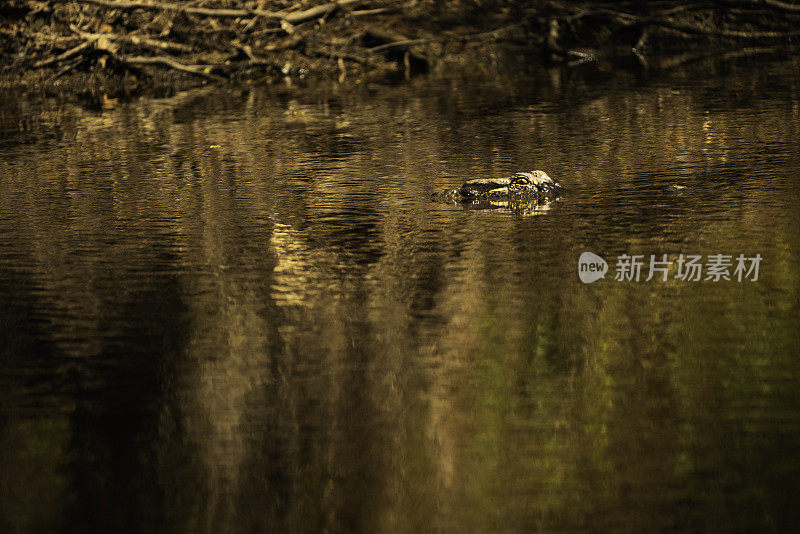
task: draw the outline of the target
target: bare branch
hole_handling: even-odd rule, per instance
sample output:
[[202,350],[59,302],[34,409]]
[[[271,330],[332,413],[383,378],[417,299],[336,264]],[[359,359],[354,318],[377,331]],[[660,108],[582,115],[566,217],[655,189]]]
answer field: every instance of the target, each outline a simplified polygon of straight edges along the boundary
[[80,53],[84,50],[92,46],[97,39],[98,38],[93,38],[82,43],[59,55],[43,60],[37,62],[33,64],[34,69],[58,63],[62,61],[70,58]]
[[158,49],[176,52],[192,52],[193,48],[187,45],[154,39],[147,36],[141,36],[117,34],[99,34],[87,33],[82,31],[74,25],[70,25],[70,28],[77,33],[84,39],[92,39],[96,40],[103,37],[112,41],[126,42],[135,45],[141,45]]
[[138,9],[156,11],[170,11],[202,16],[217,17],[261,17],[285,21],[291,24],[297,24],[328,15],[336,10],[348,5],[357,3],[362,0],[341,0],[320,5],[301,11],[292,12],[261,10],[210,8],[194,7],[173,3],[148,3],[135,1],[93,0],[58,0],[62,2],[74,2],[99,6],[108,8],[124,10],[134,10]]
[[221,77],[210,72],[212,65],[193,66],[184,64],[177,61],[170,57],[164,56],[147,57],[141,56],[113,56],[121,62],[136,65],[161,65],[169,67],[173,69],[195,75],[212,79],[225,79]]

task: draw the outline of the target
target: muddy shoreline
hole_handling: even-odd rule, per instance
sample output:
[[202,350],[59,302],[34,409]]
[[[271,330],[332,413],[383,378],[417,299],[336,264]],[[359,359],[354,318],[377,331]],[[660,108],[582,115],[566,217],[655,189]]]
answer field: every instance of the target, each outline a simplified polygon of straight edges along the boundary
[[514,66],[509,57],[529,63],[579,65],[585,63],[632,64],[651,69],[653,58],[674,57],[674,62],[701,52],[748,53],[771,49],[796,49],[800,32],[800,5],[776,1],[721,1],[707,3],[655,2],[638,3],[493,1],[464,0],[452,2],[375,0],[306,1],[302,2],[215,0],[203,2],[157,2],[98,0],[12,0],[0,9],[2,36],[0,86],[22,86],[41,92],[73,95],[94,108],[139,95],[167,96],[178,90],[209,84],[261,85],[275,83],[307,83],[316,78],[354,84],[377,79],[402,79],[436,70],[480,68],[489,63]]

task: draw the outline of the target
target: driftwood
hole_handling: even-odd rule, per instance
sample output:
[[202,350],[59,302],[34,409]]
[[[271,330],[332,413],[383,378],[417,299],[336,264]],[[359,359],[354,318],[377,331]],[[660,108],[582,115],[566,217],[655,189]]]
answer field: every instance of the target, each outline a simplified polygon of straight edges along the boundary
[[350,15],[356,17],[363,16],[367,16],[391,13],[399,10],[400,8],[397,6],[391,7],[360,10],[354,10],[350,12]]
[[162,65],[170,68],[176,70],[205,78],[222,80],[223,78],[211,72],[216,68],[221,68],[220,66],[210,65],[186,65],[166,56],[157,56],[153,57],[147,56],[114,56],[119,62],[134,65]]
[[[105,55],[112,59],[110,65],[131,66],[157,66],[205,78],[218,79],[257,67],[272,71],[295,72],[301,69],[280,59],[290,50],[298,50],[301,55],[351,61],[374,68],[383,67],[384,63],[370,59],[368,54],[328,45],[321,41],[310,42],[308,32],[298,32],[299,25],[314,20],[325,20],[336,13],[367,2],[363,0],[337,0],[302,9],[275,11],[260,9],[211,8],[174,2],[150,2],[138,0],[52,0],[42,3],[31,0],[29,17],[35,17],[46,11],[51,14],[60,9],[70,18],[74,18],[73,10],[82,6],[94,6],[109,11],[110,17],[99,15],[92,19],[92,11],[82,13],[83,28],[69,23],[73,36],[54,35],[39,31],[31,33],[38,50],[58,49],[59,43],[72,44],[78,38],[81,42],[65,51],[26,59],[35,68],[56,67],[55,78],[82,66],[98,64],[105,69],[107,61],[101,58]],[[164,39],[172,30],[173,22],[166,18],[167,29],[153,35],[145,32],[161,13],[182,14],[210,22],[196,27],[196,32],[186,33],[176,39]],[[131,13],[133,18],[126,18],[128,29],[132,20],[141,24],[143,29],[131,32],[112,31],[107,20],[113,24],[120,19],[119,13]],[[258,50],[252,44],[227,37],[231,34],[241,36],[250,35]],[[219,64],[219,56],[227,48],[234,54],[223,64]],[[279,27],[261,27],[248,34],[259,20],[267,24],[279,23]],[[373,8],[372,14],[395,10],[397,6]],[[17,59],[7,70],[24,64]],[[372,7],[383,0],[375,0],[367,7]],[[218,24],[213,20],[232,21]]]
[[751,0],[753,1],[744,2],[749,6],[758,5],[762,4],[770,7],[775,8],[782,10],[796,12],[800,12],[800,4],[792,4],[784,2],[777,0]]
[[191,52],[195,49],[188,45],[160,40],[147,36],[129,35],[108,33],[102,34],[98,34],[83,32],[73,25],[70,25],[71,29],[77,33],[81,37],[88,40],[97,40],[104,38],[113,41],[123,42],[167,51],[178,52]]
[[[689,34],[728,38],[745,39],[782,39],[794,37],[800,35],[800,31],[779,32],[775,31],[758,31],[730,30],[710,28],[704,28],[686,23],[680,23],[664,16],[664,13],[673,14],[678,11],[673,9],[663,12],[656,16],[643,16],[601,8],[575,15],[580,17],[592,14],[604,14],[615,18],[626,24],[632,24],[658,26]],[[748,2],[749,5],[759,5],[755,2]],[[798,5],[798,11],[800,11],[800,5]]]
[[[593,60],[597,57],[597,50],[582,50],[577,47],[576,35],[591,34],[595,28],[602,28],[606,35],[629,35],[628,50],[646,67],[648,63],[644,55],[651,46],[683,54],[678,47],[688,42],[710,41],[723,42],[745,42],[749,45],[770,43],[778,45],[795,41],[800,34],[800,5],[779,0],[709,0],[701,2],[685,3],[671,6],[661,3],[651,6],[647,3],[618,2],[616,8],[601,4],[567,5],[559,4],[549,11],[549,17],[542,22],[545,28],[542,45],[547,58],[553,61],[575,64]],[[617,41],[615,55],[619,54],[620,43]]]
[[360,41],[367,49],[368,54],[381,54],[389,60],[402,64],[407,72],[423,72],[428,70],[430,64],[429,60],[421,50],[415,46],[432,41],[428,39],[411,39],[397,32],[380,28],[371,27],[361,36]]
[[[207,7],[208,3],[177,0],[0,0],[14,3],[14,10],[24,13],[18,30],[2,32],[18,40],[0,59],[1,71],[25,68],[52,69],[55,77],[71,72],[114,68],[108,73],[117,76],[122,69],[147,75],[154,67],[213,80],[302,75],[315,70],[345,75],[348,63],[356,70],[423,72],[429,69],[435,54],[457,54],[505,39],[544,53],[548,60],[573,65],[597,59],[605,46],[614,46],[615,55],[624,46],[646,67],[649,55],[664,43],[680,44],[714,41],[730,47],[732,41],[745,42],[750,47],[795,42],[800,33],[800,4],[782,0],[696,0],[690,4],[667,0],[655,4],[625,0],[613,2],[562,3],[558,0],[520,1],[516,12],[472,14],[475,33],[444,27],[435,15],[437,7],[424,11],[426,3],[413,0],[305,0],[279,10],[245,7],[245,0],[228,0],[225,7]],[[490,4],[491,0],[460,0],[460,6]],[[498,28],[485,31],[490,22]]]
[[33,64],[33,68],[39,68],[58,63],[71,58],[81,53],[85,50],[91,47],[94,43],[94,40],[88,40],[57,56],[39,61]]
[[329,15],[334,11],[340,8],[357,3],[362,0],[341,0],[324,4],[300,11],[290,12],[242,9],[206,8],[189,6],[173,3],[154,3],[108,0],[59,0],[65,3],[77,3],[93,5],[126,11],[137,10],[168,11],[210,17],[232,18],[247,17],[261,17],[280,20],[293,24],[298,24]]

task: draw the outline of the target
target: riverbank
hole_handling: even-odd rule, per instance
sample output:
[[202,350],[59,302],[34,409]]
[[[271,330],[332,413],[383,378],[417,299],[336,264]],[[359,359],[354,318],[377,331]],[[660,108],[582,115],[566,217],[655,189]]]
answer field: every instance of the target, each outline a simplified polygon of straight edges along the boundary
[[167,2],[94,0],[12,0],[1,7],[3,41],[0,57],[3,84],[27,84],[48,91],[72,93],[97,103],[147,92],[166,93],[191,86],[212,83],[258,84],[322,77],[341,81],[410,76],[436,69],[484,64],[488,60],[511,53],[520,54],[529,62],[577,64],[623,56],[646,66],[652,54],[685,54],[687,50],[747,50],[753,47],[795,47],[800,33],[800,5],[772,0],[729,0],[698,4],[675,2],[625,3],[479,0],[437,1],[356,0],[320,1],[213,0],[202,2]]

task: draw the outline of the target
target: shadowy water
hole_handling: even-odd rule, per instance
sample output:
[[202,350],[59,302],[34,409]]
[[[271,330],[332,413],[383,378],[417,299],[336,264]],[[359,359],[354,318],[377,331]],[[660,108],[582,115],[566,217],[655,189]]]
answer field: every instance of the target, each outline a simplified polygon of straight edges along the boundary
[[[785,531],[800,521],[795,503],[800,490],[800,253],[800,62],[760,58],[708,62],[656,72],[607,72],[597,68],[519,72],[513,78],[429,76],[401,85],[267,89],[248,92],[207,89],[91,112],[51,99],[3,93],[0,118],[0,531],[10,532],[476,531]],[[431,192],[470,178],[494,177],[532,168],[544,169],[570,189],[565,198],[530,218],[499,211],[469,211],[428,201]],[[758,281],[614,281],[614,259],[625,254],[760,254],[763,258]],[[577,256],[589,249],[612,263],[607,278],[586,286],[577,279]],[[689,194],[665,198],[658,189],[672,182],[689,186]]]

